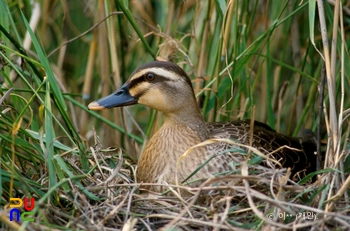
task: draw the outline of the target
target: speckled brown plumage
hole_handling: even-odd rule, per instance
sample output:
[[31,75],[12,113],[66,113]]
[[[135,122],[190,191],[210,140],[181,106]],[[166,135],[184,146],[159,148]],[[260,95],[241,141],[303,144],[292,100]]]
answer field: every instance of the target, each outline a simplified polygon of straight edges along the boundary
[[[207,160],[211,158],[210,162],[195,174],[191,179],[212,177],[219,172],[236,170],[230,162],[239,162],[242,158],[235,158],[241,155],[234,151],[224,152],[232,149],[232,145],[223,142],[219,142],[195,148],[179,162],[179,158],[190,148],[202,142],[212,138],[227,138],[232,139],[240,143],[248,145],[250,138],[250,120],[219,123],[205,123],[197,105],[190,79],[180,67],[173,63],[156,61],[144,65],[137,69],[120,89],[108,96],[90,104],[88,109],[99,110],[107,108],[124,106],[139,103],[164,113],[164,124],[148,142],[138,162],[137,175],[137,182],[156,183],[161,184],[165,183],[174,184],[176,179],[180,182],[187,178],[194,170]],[[283,148],[270,156],[286,167],[292,168],[292,176],[300,172],[306,174],[316,170],[316,148],[312,139],[293,138],[277,133],[267,125],[259,122],[254,122],[252,145],[264,154],[268,154],[285,145],[298,150]],[[160,192],[163,188],[159,186],[148,186],[144,188]]]

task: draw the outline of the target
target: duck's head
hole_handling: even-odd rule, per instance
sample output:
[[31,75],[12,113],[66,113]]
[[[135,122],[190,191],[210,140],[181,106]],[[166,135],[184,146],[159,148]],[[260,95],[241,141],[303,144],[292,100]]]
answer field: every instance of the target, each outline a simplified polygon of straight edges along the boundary
[[99,110],[136,104],[141,104],[162,112],[168,114],[179,111],[185,107],[189,107],[189,104],[195,103],[195,98],[190,78],[188,76],[184,70],[174,63],[159,61],[153,61],[142,66],[134,71],[128,81],[119,89],[112,94],[89,104],[88,107],[91,110]]

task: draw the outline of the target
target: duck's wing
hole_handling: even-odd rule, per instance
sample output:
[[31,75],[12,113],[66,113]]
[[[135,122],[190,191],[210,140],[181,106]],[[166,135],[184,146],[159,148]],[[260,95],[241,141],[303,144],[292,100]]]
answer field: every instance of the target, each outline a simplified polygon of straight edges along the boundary
[[[312,137],[303,138],[291,137],[278,133],[267,125],[260,122],[254,121],[254,125],[252,141],[252,146],[256,148],[263,153],[268,155],[273,152],[272,157],[280,162],[283,167],[290,167],[292,171],[292,177],[299,172],[304,172],[307,174],[316,171],[316,163],[317,159],[316,152],[316,145]],[[245,120],[243,121],[236,121],[221,123],[208,123],[208,128],[211,138],[227,138],[235,140],[248,146],[250,142],[250,120]]]

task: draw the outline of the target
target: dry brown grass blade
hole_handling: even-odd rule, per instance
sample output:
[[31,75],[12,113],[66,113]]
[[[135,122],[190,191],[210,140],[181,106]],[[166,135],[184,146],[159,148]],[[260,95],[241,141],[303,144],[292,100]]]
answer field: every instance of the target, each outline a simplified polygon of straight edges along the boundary
[[348,176],[346,180],[342,186],[336,194],[336,195],[333,196],[325,201],[326,203],[330,202],[334,202],[339,200],[350,187],[350,176]]
[[330,144],[331,148],[330,159],[326,160],[333,162],[329,162],[329,166],[333,166],[334,163],[335,147],[338,141],[338,135],[337,131],[338,129],[337,122],[335,96],[335,76],[332,75],[331,66],[331,61],[329,45],[328,40],[327,28],[326,23],[323,4],[323,1],[317,1],[321,31],[323,44],[324,54],[324,58],[326,70],[326,76],[329,95],[329,116],[330,122],[329,133],[332,139],[332,143]]

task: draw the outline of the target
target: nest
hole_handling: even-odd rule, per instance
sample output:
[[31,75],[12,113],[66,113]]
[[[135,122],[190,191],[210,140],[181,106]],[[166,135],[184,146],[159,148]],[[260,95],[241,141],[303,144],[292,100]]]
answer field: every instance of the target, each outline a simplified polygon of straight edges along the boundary
[[[84,191],[71,180],[70,185],[73,190],[73,194],[67,194],[59,192],[61,206],[54,206],[47,204],[41,204],[39,214],[34,222],[28,224],[28,230],[47,230],[41,221],[45,218],[50,223],[59,225],[75,230],[153,230],[161,229],[166,230],[223,230],[227,229],[236,230],[287,230],[291,229],[295,230],[324,229],[348,230],[350,226],[349,205],[340,200],[333,204],[333,213],[329,207],[319,209],[320,201],[325,201],[322,197],[322,187],[320,178],[312,184],[301,185],[289,180],[290,171],[286,169],[276,169],[272,166],[242,164],[240,173],[227,173],[208,179],[203,179],[199,187],[191,187],[184,185],[162,185],[168,189],[161,193],[155,193],[142,190],[143,184],[135,183],[135,163],[123,156],[121,150],[117,149],[99,150],[91,149],[91,164],[96,166],[93,172],[82,181],[85,185]],[[111,168],[110,163],[118,163],[115,167]],[[79,166],[79,163],[70,163],[74,166]],[[97,199],[92,199],[90,195],[94,195]],[[67,157],[68,162],[72,160]]]

